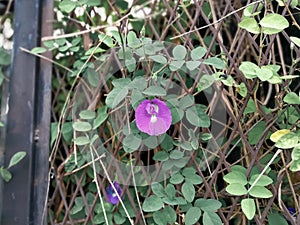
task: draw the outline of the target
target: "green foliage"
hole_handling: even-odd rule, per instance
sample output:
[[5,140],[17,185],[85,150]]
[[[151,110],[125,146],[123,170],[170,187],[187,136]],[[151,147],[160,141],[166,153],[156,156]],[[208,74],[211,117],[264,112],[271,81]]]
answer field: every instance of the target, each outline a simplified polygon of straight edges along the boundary
[[[265,187],[273,183],[273,179],[266,175],[259,173],[251,173],[248,180],[246,176],[247,169],[239,165],[231,167],[232,171],[224,176],[223,179],[230,185],[227,185],[226,190],[229,193],[236,196],[242,196],[247,195],[256,198],[269,198],[273,196],[272,192]],[[249,197],[241,200],[241,208],[248,220],[252,220],[254,217],[256,209],[254,199]]]
[[22,151],[18,151],[20,152],[16,152],[11,158],[9,162],[9,164],[7,168],[3,166],[0,166],[0,175],[4,181],[9,182],[12,178],[13,177],[10,171],[8,170],[12,167],[16,165],[26,156],[26,152]]

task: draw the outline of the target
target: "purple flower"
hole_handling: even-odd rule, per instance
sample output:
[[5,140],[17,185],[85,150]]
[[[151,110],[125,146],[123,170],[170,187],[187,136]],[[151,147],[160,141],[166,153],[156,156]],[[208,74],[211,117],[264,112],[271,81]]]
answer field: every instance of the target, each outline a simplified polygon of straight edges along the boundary
[[[119,199],[111,184],[106,188],[106,192],[109,202],[112,204],[117,204],[119,201]],[[117,191],[117,193],[118,193],[120,197],[122,193],[122,190],[118,182],[114,181],[113,184],[113,185]]]
[[152,136],[156,136],[160,135],[164,133],[170,128],[172,120],[171,111],[167,105],[166,104],[166,103],[158,99],[154,99],[152,100],[145,100],[140,103],[137,108],[135,112],[136,124],[139,130],[148,134]]

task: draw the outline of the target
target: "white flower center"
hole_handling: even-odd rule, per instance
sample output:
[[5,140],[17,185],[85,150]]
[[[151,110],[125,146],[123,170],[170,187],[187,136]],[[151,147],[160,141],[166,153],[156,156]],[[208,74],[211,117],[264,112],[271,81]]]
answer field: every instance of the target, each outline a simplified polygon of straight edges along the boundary
[[156,114],[152,114],[151,117],[150,122],[152,123],[156,123],[157,122],[157,118]]

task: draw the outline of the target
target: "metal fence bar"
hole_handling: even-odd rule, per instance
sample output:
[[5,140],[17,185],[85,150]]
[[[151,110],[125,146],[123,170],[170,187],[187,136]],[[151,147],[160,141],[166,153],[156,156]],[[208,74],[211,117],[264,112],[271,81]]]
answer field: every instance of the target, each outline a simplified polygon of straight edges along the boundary
[[52,5],[54,1],[46,0],[15,0],[14,5],[14,42],[12,72],[10,77],[9,98],[9,111],[7,119],[6,144],[5,147],[5,165],[7,166],[12,155],[19,151],[24,151],[28,154],[22,161],[11,169],[13,176],[11,181],[3,185],[3,193],[1,219],[1,224],[5,225],[24,224],[47,224],[44,215],[47,196],[49,141],[51,86],[51,65],[46,62],[42,62],[37,58],[20,50],[20,47],[31,49],[36,46],[40,46],[40,41],[41,35],[51,33],[53,28],[49,24],[41,30],[43,20],[47,23],[47,19],[51,19]]

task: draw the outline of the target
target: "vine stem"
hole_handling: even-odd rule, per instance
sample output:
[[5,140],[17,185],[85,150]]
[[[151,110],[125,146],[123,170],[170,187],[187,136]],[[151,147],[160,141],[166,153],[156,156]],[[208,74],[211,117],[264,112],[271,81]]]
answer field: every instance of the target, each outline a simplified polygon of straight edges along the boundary
[[279,149],[277,151],[268,163],[263,170],[255,180],[252,184],[248,190],[248,194],[251,190],[256,184],[259,180],[269,167],[275,159],[282,151],[283,150]]
[[103,199],[101,193],[101,192],[97,178],[95,162],[94,155],[92,150],[90,147],[90,151],[92,159],[92,163],[93,169],[94,179],[93,181],[95,182],[97,190],[101,205],[103,212],[106,225],[110,225],[109,224],[107,216],[104,205]]
[[248,7],[248,6],[263,2],[263,0],[259,0],[254,2],[253,2],[249,4],[234,11],[229,13],[229,14],[219,19],[214,22],[201,27],[196,29],[192,30],[189,31],[173,37],[169,39],[171,40],[187,35],[196,31],[198,31],[214,25],[220,22],[230,16]]

